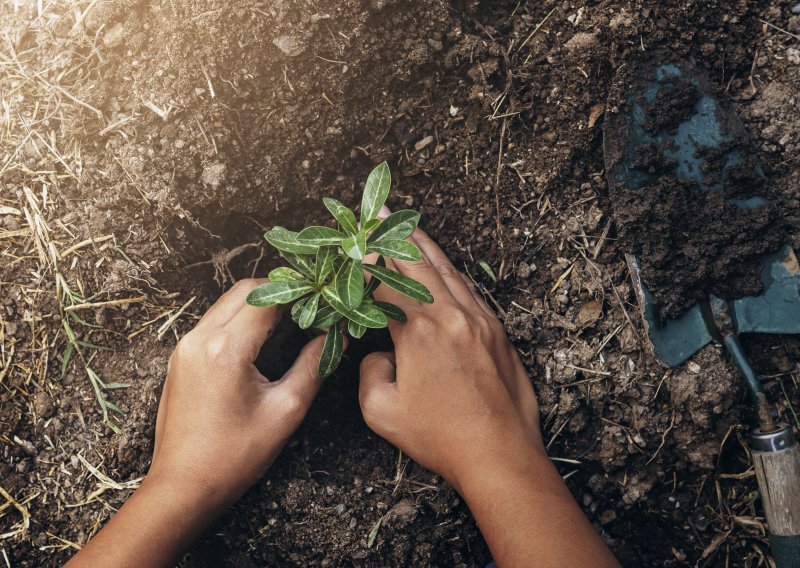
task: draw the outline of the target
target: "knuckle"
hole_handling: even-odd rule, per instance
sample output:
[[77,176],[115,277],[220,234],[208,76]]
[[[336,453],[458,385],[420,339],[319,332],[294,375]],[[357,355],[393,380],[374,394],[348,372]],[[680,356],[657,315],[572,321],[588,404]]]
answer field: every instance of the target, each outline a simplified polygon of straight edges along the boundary
[[380,412],[381,404],[379,394],[373,389],[362,389],[359,393],[359,401],[362,411],[362,415],[367,425],[372,426],[375,424],[380,422]]
[[436,270],[445,278],[461,279],[461,275],[450,262],[441,261],[435,264]]
[[231,357],[231,355],[235,352],[233,338],[230,334],[223,332],[219,332],[205,342],[204,351],[207,358],[212,361],[223,361]]
[[295,419],[301,419],[305,413],[305,404],[303,398],[296,392],[286,390],[283,394],[280,401],[281,408],[283,412],[287,417]]
[[406,329],[409,334],[413,336],[433,336],[436,332],[436,324],[434,320],[426,316],[418,315],[407,322]]
[[457,308],[447,310],[444,314],[445,322],[449,331],[456,333],[467,333],[475,329],[473,323],[464,310]]
[[181,359],[185,357],[192,357],[198,353],[198,347],[200,343],[200,339],[195,332],[190,332],[179,340],[173,354],[170,359],[171,361],[174,359]]

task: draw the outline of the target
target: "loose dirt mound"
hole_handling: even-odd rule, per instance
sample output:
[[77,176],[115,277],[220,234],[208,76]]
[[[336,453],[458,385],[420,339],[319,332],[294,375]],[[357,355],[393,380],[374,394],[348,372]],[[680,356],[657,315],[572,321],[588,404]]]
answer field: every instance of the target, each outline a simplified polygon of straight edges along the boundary
[[[688,62],[675,60],[666,53],[657,55],[655,62],[621,70],[616,78],[611,99],[622,98],[621,102],[612,102],[611,116],[607,116],[604,131],[605,161],[611,186],[609,194],[622,248],[640,258],[643,279],[664,317],[676,317],[710,293],[729,299],[760,294],[762,258],[785,243],[785,227],[775,203],[762,203],[775,195],[767,184],[750,138],[722,92]],[[655,79],[670,64],[683,75]],[[704,118],[708,105],[713,107],[713,117]],[[759,206],[743,205],[757,199]],[[650,101],[647,92],[658,89]],[[694,131],[683,139],[688,127]]]
[[[626,565],[763,565],[767,549],[741,421],[749,418],[734,370],[714,345],[674,372],[659,368],[647,355],[607,195],[602,148],[603,113],[615,71],[668,46],[680,57],[694,60],[736,101],[768,172],[768,183],[791,227],[790,241],[798,247],[800,116],[795,100],[800,68],[793,35],[800,33],[800,19],[783,3],[688,1],[681,4],[602,0],[580,8],[565,4],[428,0],[412,3],[385,1],[231,3],[179,0],[88,2],[73,8],[2,5],[0,18],[6,41],[0,51],[0,242],[3,292],[0,313],[0,484],[16,502],[0,508],[0,548],[15,566],[59,565],[113,513],[147,469],[160,384],[173,343],[232,279],[266,272],[277,261],[258,239],[264,228],[276,223],[297,228],[324,216],[321,194],[354,204],[366,171],[386,158],[397,175],[391,205],[419,208],[426,227],[456,263],[482,286],[524,359],[541,400],[544,439],[580,503]],[[328,381],[304,426],[268,475],[190,552],[183,565],[484,566],[490,555],[463,503],[438,477],[410,463],[365,428],[357,407],[355,365],[372,338]],[[795,423],[799,345],[793,338],[759,338],[746,344],[783,419]],[[127,414],[110,414],[121,435],[105,427],[86,367],[104,381],[133,384],[105,394]],[[288,330],[264,355],[274,377],[301,341]],[[83,343],[84,360],[66,351],[65,321]],[[496,285],[478,265],[488,261],[498,278]]]

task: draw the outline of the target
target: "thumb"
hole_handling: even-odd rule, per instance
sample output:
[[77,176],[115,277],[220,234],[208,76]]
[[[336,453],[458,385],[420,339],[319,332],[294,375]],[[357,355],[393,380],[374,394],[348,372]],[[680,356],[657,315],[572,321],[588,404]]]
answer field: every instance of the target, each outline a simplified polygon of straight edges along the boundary
[[274,388],[279,389],[286,403],[288,414],[298,413],[302,417],[313,401],[323,382],[319,377],[318,366],[325,339],[324,335],[316,338],[309,342],[302,350],[292,366],[281,379],[274,384]]
[[388,409],[390,393],[396,390],[396,370],[394,353],[388,352],[377,352],[370,354],[363,359],[360,368],[359,402],[366,422],[372,429],[379,417],[384,415]]

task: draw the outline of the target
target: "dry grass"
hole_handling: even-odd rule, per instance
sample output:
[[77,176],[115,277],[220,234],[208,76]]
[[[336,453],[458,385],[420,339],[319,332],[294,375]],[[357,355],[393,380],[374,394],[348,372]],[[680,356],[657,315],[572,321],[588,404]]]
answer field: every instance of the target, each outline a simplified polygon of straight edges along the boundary
[[[0,263],[0,396],[0,452],[7,457],[11,447],[18,446],[28,453],[32,442],[20,439],[3,423],[19,412],[21,424],[37,425],[36,393],[55,395],[64,388],[84,400],[95,398],[103,417],[99,420],[76,409],[80,422],[99,440],[124,428],[123,411],[113,402],[115,390],[127,385],[105,381],[96,370],[110,354],[108,343],[120,348],[143,332],[162,338],[190,305],[175,305],[163,291],[145,289],[108,291],[99,286],[95,274],[118,262],[133,263],[115,234],[93,234],[80,206],[68,197],[86,180],[83,147],[87,131],[74,125],[103,123],[103,112],[79,97],[97,64],[96,37],[89,37],[80,25],[97,0],[61,4],[17,1],[0,5],[0,223]],[[0,566],[11,564],[2,542],[30,538],[37,507],[75,508],[98,502],[107,491],[130,491],[139,481],[116,482],[102,472],[102,465],[92,465],[89,459],[79,454],[78,476],[53,465],[54,490],[34,480],[25,488],[0,487]],[[81,503],[65,503],[62,482],[92,484],[89,475],[97,486]],[[79,548],[81,544],[48,532],[46,545],[36,539],[41,550]],[[102,324],[101,312],[128,307],[123,330],[116,322]],[[83,374],[83,379],[64,387],[62,380],[67,373]],[[68,441],[44,437],[49,447],[64,447]],[[110,124],[106,133],[120,124]]]

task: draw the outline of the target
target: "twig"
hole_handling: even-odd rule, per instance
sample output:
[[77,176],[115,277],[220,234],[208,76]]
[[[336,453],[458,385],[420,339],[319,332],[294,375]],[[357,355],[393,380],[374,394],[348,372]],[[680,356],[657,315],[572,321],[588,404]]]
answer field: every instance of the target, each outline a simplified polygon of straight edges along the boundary
[[496,218],[497,239],[499,244],[501,261],[497,279],[502,280],[504,275],[505,263],[505,249],[503,240],[502,225],[500,217],[500,199],[499,195],[500,187],[500,180],[502,168],[503,150],[503,145],[507,126],[508,118],[504,118],[501,127],[501,132],[499,144],[498,160],[495,183],[495,196]]
[[645,465],[649,465],[656,457],[665,444],[667,436],[674,426],[675,418],[675,414],[673,410],[670,424],[669,426],[662,435],[661,442],[655,453],[653,455],[646,463]]

